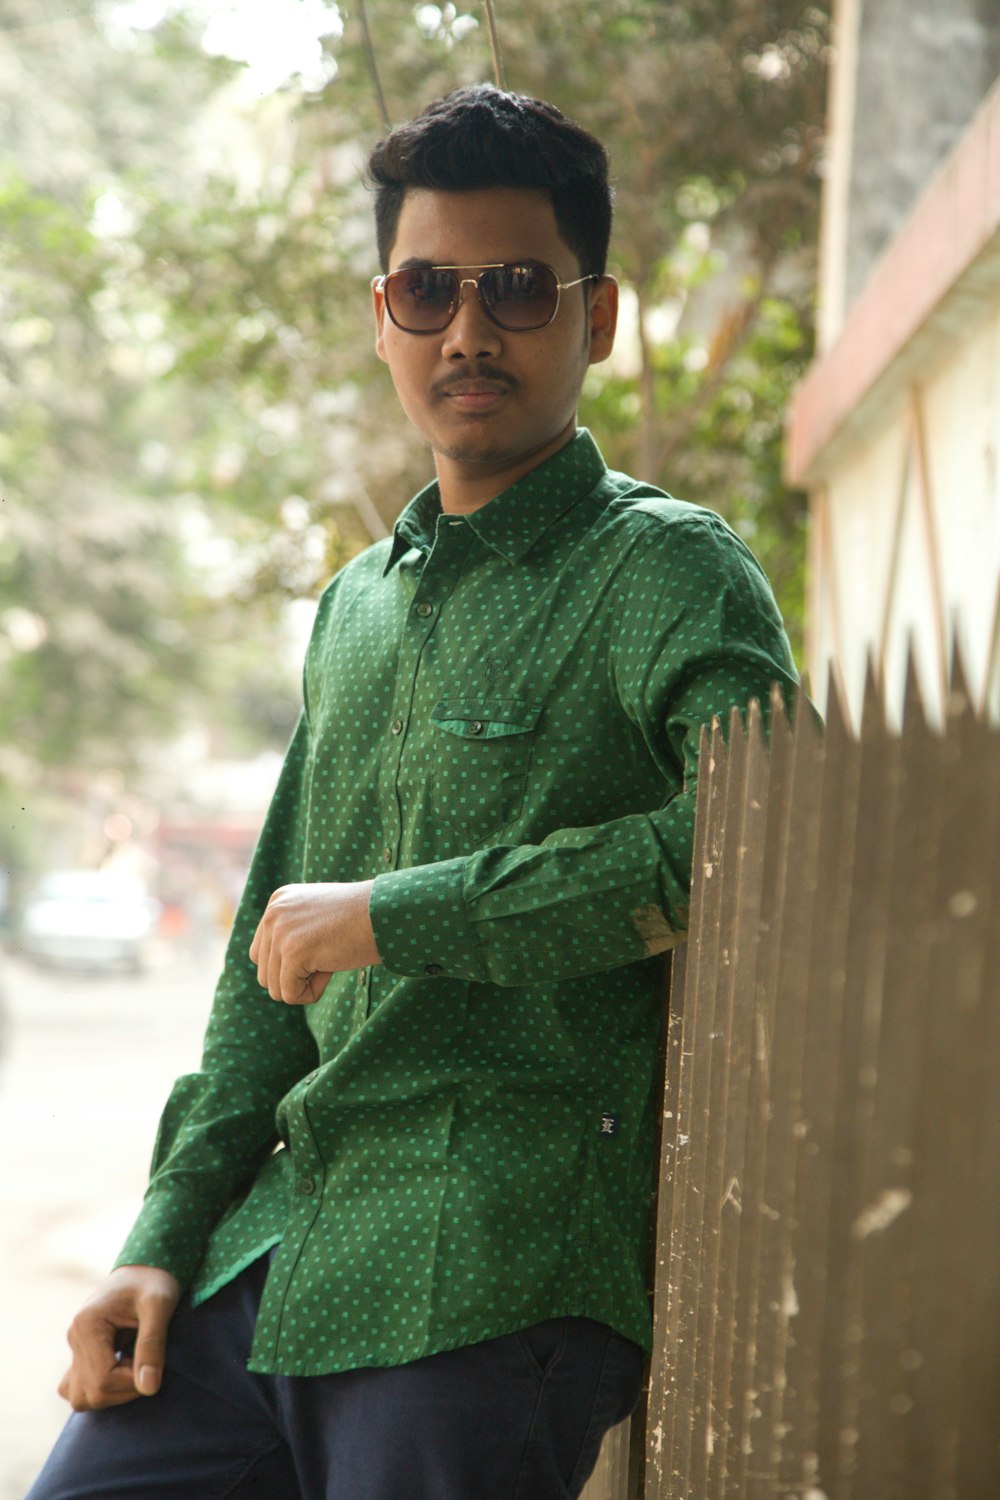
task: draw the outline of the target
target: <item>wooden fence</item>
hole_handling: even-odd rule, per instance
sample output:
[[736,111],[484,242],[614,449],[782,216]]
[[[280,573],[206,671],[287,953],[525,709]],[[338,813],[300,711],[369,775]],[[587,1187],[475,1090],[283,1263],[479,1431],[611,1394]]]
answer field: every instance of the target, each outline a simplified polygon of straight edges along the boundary
[[853,737],[833,692],[825,733],[806,710],[792,726],[776,711],[768,749],[755,709],[745,730],[735,715],[726,745],[717,727],[702,745],[690,940],[675,958],[669,1022],[655,1263],[654,1342],[648,1403],[609,1438],[585,1500],[997,1500],[1000,1495],[1000,729],[974,714],[959,668],[954,675],[942,732],[927,726],[911,672],[901,733],[889,732],[874,683],[869,679],[859,736]]

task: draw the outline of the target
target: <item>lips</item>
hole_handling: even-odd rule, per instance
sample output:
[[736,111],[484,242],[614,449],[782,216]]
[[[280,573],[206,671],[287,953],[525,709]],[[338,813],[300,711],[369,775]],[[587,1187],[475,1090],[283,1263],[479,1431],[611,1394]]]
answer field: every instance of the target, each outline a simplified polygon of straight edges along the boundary
[[479,386],[475,387],[453,387],[446,392],[446,398],[453,406],[465,411],[483,411],[491,409],[501,402],[506,393],[505,388],[498,386]]
[[451,397],[486,397],[505,393],[506,387],[499,382],[481,381],[460,381],[448,385],[444,391],[445,395]]
[[433,393],[438,399],[447,400],[459,410],[474,411],[488,410],[497,404],[516,387],[516,381],[497,369],[481,369],[477,371],[454,372],[435,383]]

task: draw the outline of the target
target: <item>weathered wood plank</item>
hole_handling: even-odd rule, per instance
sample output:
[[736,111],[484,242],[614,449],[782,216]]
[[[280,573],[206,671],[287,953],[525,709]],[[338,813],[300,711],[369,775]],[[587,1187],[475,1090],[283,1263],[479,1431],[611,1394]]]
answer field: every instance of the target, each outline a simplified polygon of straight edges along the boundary
[[767,1212],[764,1229],[770,1258],[762,1256],[759,1301],[757,1364],[761,1426],[756,1471],[772,1489],[781,1481],[790,1329],[799,1311],[795,1255],[797,1161],[802,1148],[802,1087],[806,1038],[807,996],[810,979],[815,877],[824,750],[815,717],[803,704],[796,718],[788,794],[787,848],[783,886],[778,895],[770,942],[779,950],[780,959],[774,979],[774,1061],[770,1081],[767,1170],[765,1181]]
[[820,1403],[820,1352],[828,1282],[831,1238],[832,1145],[838,1101],[838,1070],[845,983],[844,957],[853,873],[860,755],[832,672],[828,693],[815,864],[811,882],[818,921],[814,919],[810,970],[804,998],[806,1043],[802,1069],[800,1120],[801,1140],[796,1179],[796,1284],[799,1307],[790,1357],[790,1385],[786,1395],[787,1446],[781,1465],[781,1483],[809,1490],[819,1488],[817,1433]]
[[715,1187],[719,1225],[715,1314],[716,1322],[711,1421],[712,1439],[705,1493],[707,1500],[724,1500],[730,1483],[734,1433],[733,1368],[743,1333],[735,1323],[746,1160],[750,1067],[753,1044],[754,988],[759,951],[758,934],[763,877],[769,765],[758,704],[753,704],[748,719],[743,825],[739,849],[739,873],[726,1005],[728,1044],[728,1075],[724,1081],[724,1097],[719,1107],[725,1123],[720,1172]]
[[606,1436],[593,1472],[581,1492],[580,1500],[632,1500],[629,1490],[630,1421],[625,1421],[610,1430]]
[[910,1322],[913,1296],[913,1125],[921,1103],[922,1046],[918,1017],[927,1004],[928,939],[934,923],[935,861],[945,827],[942,798],[938,795],[940,740],[928,727],[921,710],[915,672],[910,661],[904,711],[905,741],[899,744],[898,790],[884,912],[884,953],[868,1159],[861,1185],[862,1209],[849,1228],[861,1264],[858,1436],[853,1494],[883,1494],[886,1500],[909,1500],[906,1490],[905,1437],[912,1400],[906,1389],[912,1357]]
[[759,951],[754,969],[752,1046],[747,1090],[746,1179],[738,1254],[735,1323],[738,1333],[733,1362],[731,1414],[732,1432],[727,1459],[730,1493],[741,1497],[754,1493],[760,1423],[757,1341],[760,1273],[768,1210],[765,1193],[769,1106],[774,1036],[774,998],[780,957],[779,944],[774,941],[778,897],[785,880],[790,779],[793,742],[791,728],[778,696],[771,703],[769,778],[757,936]]
[[974,1098],[967,1101],[975,1123],[970,1175],[974,1184],[963,1227],[967,1250],[963,1318],[959,1334],[963,1343],[957,1488],[958,1495],[1000,1495],[1000,1262],[1000,1005],[996,1004],[1000,991],[1000,735],[981,726],[969,762],[981,774],[982,808],[977,808],[976,827],[971,839],[984,863],[981,901],[963,874],[962,887],[946,896],[945,911],[954,922],[976,925],[964,943],[965,952],[975,943],[977,971],[965,992],[976,997],[966,1016],[967,1028],[978,1058]]
[[719,725],[714,726],[710,754],[713,763],[704,855],[695,877],[700,880],[700,921],[697,935],[693,934],[688,974],[689,996],[697,996],[697,1004],[685,1006],[678,1106],[678,1152],[674,1191],[675,1219],[672,1228],[671,1281],[677,1293],[672,1303],[670,1351],[674,1394],[670,1446],[672,1487],[682,1495],[690,1490],[693,1434],[697,1430],[704,1442],[704,1390],[696,1388],[698,1317],[703,1269],[702,1258],[705,1212],[705,1160],[711,1125],[709,1110],[712,1037],[720,940],[722,869],[731,763]]
[[694,1158],[700,1178],[702,1232],[692,1351],[694,1408],[704,1440],[693,1444],[688,1482],[690,1493],[705,1494],[709,1456],[718,1440],[720,1420],[713,1394],[715,1347],[719,1335],[717,1289],[722,1216],[726,1213],[723,1178],[725,1149],[730,1117],[728,1101],[734,936],[738,931],[736,920],[744,853],[748,743],[738,711],[734,709],[729,724],[729,761],[722,855],[720,862],[719,942],[716,949],[708,1034],[701,1034],[702,1067],[699,1071],[705,1101],[701,1118],[701,1148]]
[[[669,1493],[664,1473],[667,1412],[672,1396],[672,1379],[667,1350],[671,1239],[677,1134],[677,1107],[683,1038],[683,1018],[687,993],[686,972],[690,941],[673,951],[665,1058],[661,1147],[654,1236],[653,1275],[653,1344],[649,1375],[649,1394],[645,1411],[645,1452],[639,1493],[649,1500]],[[696,854],[703,841],[703,828],[697,825],[694,844]],[[706,741],[703,736],[702,753],[704,757]]]

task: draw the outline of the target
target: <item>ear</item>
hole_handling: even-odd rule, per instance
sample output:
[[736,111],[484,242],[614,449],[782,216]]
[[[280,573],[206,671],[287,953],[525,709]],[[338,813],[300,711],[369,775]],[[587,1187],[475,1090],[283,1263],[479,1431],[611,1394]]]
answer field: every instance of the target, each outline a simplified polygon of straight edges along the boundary
[[588,364],[604,361],[612,352],[617,324],[619,287],[616,279],[609,275],[603,275],[592,290],[590,304],[589,347]]
[[379,285],[381,277],[374,277],[372,283],[373,306],[376,329],[375,349],[378,357],[386,362],[386,357],[384,345],[384,329],[386,314],[384,293]]

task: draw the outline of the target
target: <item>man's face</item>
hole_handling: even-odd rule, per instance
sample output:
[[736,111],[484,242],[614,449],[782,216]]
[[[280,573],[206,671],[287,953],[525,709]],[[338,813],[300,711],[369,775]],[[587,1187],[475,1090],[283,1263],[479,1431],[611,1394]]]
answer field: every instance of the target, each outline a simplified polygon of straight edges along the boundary
[[[400,330],[388,319],[382,293],[376,289],[377,353],[387,362],[404,411],[433,448],[444,502],[467,509],[487,500],[563,446],[575,430],[577,402],[586,368],[610,353],[614,335],[617,287],[610,277],[563,291],[554,321],[540,330],[510,332],[490,320],[472,286],[465,285],[455,318],[443,332],[414,334]],[[560,236],[547,195],[526,189],[491,188],[464,192],[409,189],[403,202],[388,270],[414,263],[460,267],[471,277],[484,264],[536,260],[552,266],[562,284],[581,276],[577,258]]]

